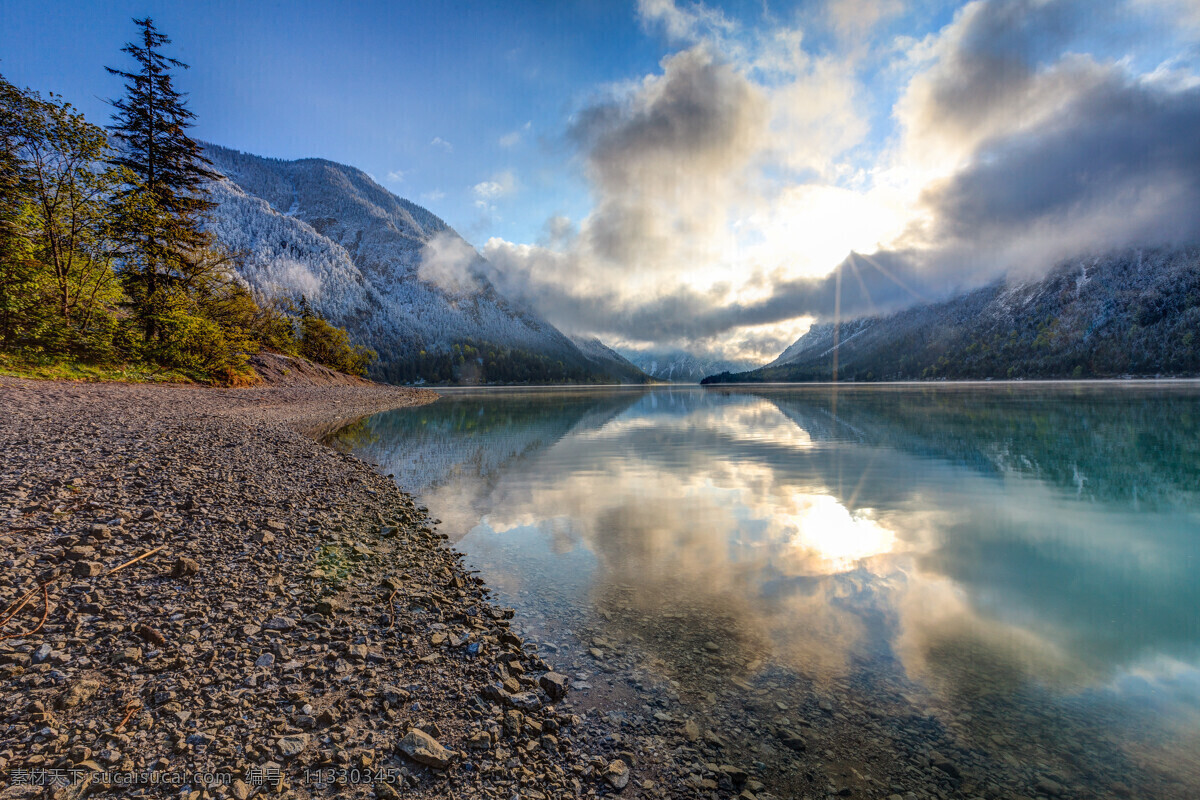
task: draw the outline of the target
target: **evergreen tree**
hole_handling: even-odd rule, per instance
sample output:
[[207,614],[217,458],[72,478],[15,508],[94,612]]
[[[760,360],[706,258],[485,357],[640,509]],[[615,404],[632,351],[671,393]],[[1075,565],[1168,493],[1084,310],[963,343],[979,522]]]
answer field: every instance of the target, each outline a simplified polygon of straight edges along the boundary
[[111,162],[128,170],[129,182],[114,198],[114,215],[125,244],[123,276],[127,292],[148,344],[156,337],[181,274],[198,261],[193,254],[208,247],[212,241],[202,228],[207,214],[215,206],[206,198],[205,182],[219,178],[195,141],[186,134],[194,118],[182,95],[172,85],[172,70],[187,69],[187,65],[160,52],[171,39],[157,30],[150,18],[133,20],[140,29],[140,41],[127,43],[123,50],[133,58],[138,68],[130,72],[107,68],[110,73],[125,79],[125,96],[111,103],[116,110],[110,130],[120,143],[119,154]]
[[38,301],[38,271],[29,230],[32,216],[32,203],[29,193],[29,169],[21,154],[30,134],[30,96],[0,77],[0,347],[13,348],[29,337],[42,310]]

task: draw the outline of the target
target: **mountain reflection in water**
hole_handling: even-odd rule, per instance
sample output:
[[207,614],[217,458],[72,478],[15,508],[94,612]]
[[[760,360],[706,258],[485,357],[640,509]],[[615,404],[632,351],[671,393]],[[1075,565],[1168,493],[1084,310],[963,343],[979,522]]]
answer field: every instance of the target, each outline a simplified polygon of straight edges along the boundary
[[[611,641],[633,636],[666,678],[693,683],[721,671],[745,677],[775,663],[821,685],[854,676],[891,680],[948,720],[966,720],[962,735],[1054,740],[1043,707],[1056,702],[1123,755],[1161,746],[1188,753],[1200,724],[1200,390],[1189,384],[1144,387],[1069,385],[894,387],[768,387],[452,392],[432,406],[376,415],[338,434],[335,442],[378,464],[444,520],[443,528],[519,613],[545,619],[548,639],[587,623]],[[694,653],[707,642],[720,643],[720,664],[698,668]],[[1166,758],[1192,788],[1195,756]]]

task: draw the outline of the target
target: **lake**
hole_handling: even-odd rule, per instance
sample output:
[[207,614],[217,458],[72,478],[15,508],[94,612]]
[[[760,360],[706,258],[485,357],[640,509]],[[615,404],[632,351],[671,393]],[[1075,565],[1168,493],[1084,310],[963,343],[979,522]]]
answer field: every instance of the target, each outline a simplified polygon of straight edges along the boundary
[[680,770],[699,792],[727,796],[728,774],[710,767],[735,763],[780,797],[842,792],[864,797],[1198,797],[1200,786],[1200,386],[1185,384],[1026,384],[808,387],[774,386],[450,390],[434,405],[374,415],[334,435],[331,442],[376,464],[442,519],[441,529],[516,616],[513,624],[573,681],[572,703],[604,716],[657,767]]

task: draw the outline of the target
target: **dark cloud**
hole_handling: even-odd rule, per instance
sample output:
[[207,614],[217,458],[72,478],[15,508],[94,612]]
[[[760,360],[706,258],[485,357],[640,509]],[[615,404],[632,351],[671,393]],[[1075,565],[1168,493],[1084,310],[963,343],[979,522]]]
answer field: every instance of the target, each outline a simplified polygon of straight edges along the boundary
[[[1169,91],[1127,81],[1110,80],[1073,99],[1058,115],[1030,131],[983,144],[970,167],[924,193],[924,203],[936,213],[938,235],[960,240],[984,240],[1016,235],[1033,225],[1086,226],[1092,218],[1106,227],[1088,232],[1102,245],[1122,244],[1121,240],[1193,238],[1200,233],[1200,117],[1200,89]],[[1113,212],[1127,220],[1126,229],[1111,230]]]

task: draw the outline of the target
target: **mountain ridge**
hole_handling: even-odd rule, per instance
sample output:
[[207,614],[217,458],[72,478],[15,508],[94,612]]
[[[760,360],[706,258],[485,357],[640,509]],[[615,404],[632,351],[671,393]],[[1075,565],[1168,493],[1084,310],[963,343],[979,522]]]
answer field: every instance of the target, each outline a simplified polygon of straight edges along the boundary
[[[360,169],[321,158],[288,160],[269,158],[206,143],[205,154],[225,179],[209,185],[216,208],[209,227],[224,245],[244,255],[238,272],[254,291],[268,298],[305,298],[312,308],[379,353],[380,361],[371,369],[372,378],[394,382],[603,382],[628,380],[624,367],[585,355],[572,340],[535,312],[501,295],[485,276],[486,261],[446,223],[427,209],[390,193]],[[448,250],[448,270],[426,269],[431,246]],[[476,354],[473,361],[463,354],[466,347]]]
[[1200,373],[1200,244],[1135,249],[1064,260],[1039,279],[1004,279],[943,301],[918,305],[892,314],[857,318],[840,323],[818,322],[767,366],[738,373],[726,372],[705,377],[704,383],[831,381],[835,354],[838,362],[837,380],[864,381],[951,379],[1096,378],[1148,375],[1194,376]]

